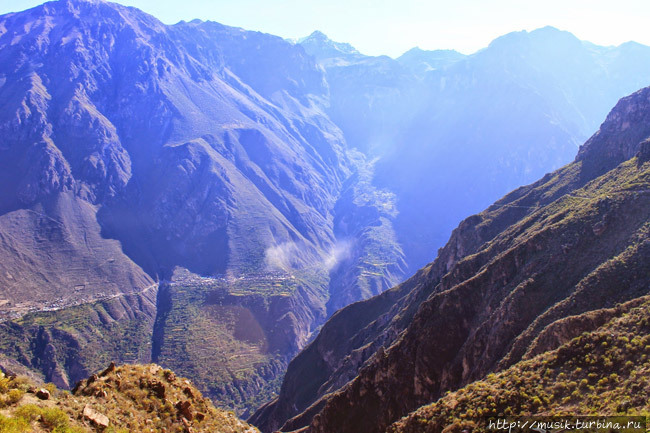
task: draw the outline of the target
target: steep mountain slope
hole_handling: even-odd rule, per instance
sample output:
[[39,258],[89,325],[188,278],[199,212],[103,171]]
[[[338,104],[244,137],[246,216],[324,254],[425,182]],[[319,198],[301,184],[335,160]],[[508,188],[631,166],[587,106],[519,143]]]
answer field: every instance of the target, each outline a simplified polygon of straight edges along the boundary
[[174,432],[255,433],[257,429],[236,418],[231,412],[215,408],[187,379],[177,377],[172,371],[163,369],[157,365],[116,365],[112,363],[109,367],[80,382],[72,393],[59,391],[50,384],[40,389],[23,376],[0,374],[0,404],[4,410],[0,417],[0,428],[5,432],[46,432],[69,433],[113,431],[117,432],[138,431],[161,432]]
[[[385,200],[364,200],[382,194],[354,173],[368,169],[362,155],[348,156],[342,134],[320,108],[329,95],[322,71],[302,49],[274,36],[198,21],[168,26],[136,9],[102,1],[60,0],[24,12],[0,16],[0,137],[0,290],[2,315],[16,320],[4,324],[0,339],[3,347],[12,347],[5,362],[20,362],[64,387],[89,374],[104,361],[174,363],[180,374],[196,373],[205,380],[198,385],[209,395],[240,409],[269,392],[290,358],[328,314],[331,280],[336,280],[336,295],[349,302],[375,295],[401,278],[402,255],[399,246],[372,235],[381,226],[390,236],[392,228]],[[221,297],[219,307],[264,327],[262,339],[251,339],[237,333],[236,319],[226,320],[211,306],[215,289]],[[216,328],[203,352],[184,359],[185,346],[178,344],[189,330],[210,333]],[[349,231],[338,222],[358,213],[359,200],[370,210]],[[93,349],[72,360],[69,355],[90,342]],[[206,379],[203,368],[217,374]],[[236,370],[242,358],[247,369]],[[366,263],[378,251],[376,262]]]
[[55,312],[33,312],[13,321],[0,323],[0,367],[22,372],[29,368],[31,375],[65,389],[69,389],[76,382],[98,370],[111,361],[122,363],[146,363],[151,361],[151,340],[156,314],[156,299],[157,291],[155,287],[140,293],[109,298],[103,300],[60,309]]
[[537,338],[538,342],[559,337],[564,341],[569,335],[583,334],[553,350],[530,360],[522,361],[510,368],[467,386],[442,398],[437,402],[419,409],[390,427],[388,432],[438,432],[455,426],[480,431],[487,431],[482,417],[517,415],[521,416],[563,415],[568,418],[577,414],[599,416],[614,415],[641,416],[642,426],[645,426],[645,415],[649,409],[647,383],[650,349],[649,319],[650,305],[648,297],[642,297],[612,309],[600,310],[567,318],[548,328]]
[[[527,354],[550,350],[583,332],[577,327],[543,343],[536,339],[545,328],[560,326],[561,320],[649,294],[650,214],[650,87],[620,100],[596,134],[583,145],[574,162],[528,186],[519,188],[484,211],[463,221],[434,261],[403,284],[369,300],[344,308],[330,319],[314,342],[295,358],[290,365],[278,399],[261,409],[251,420],[265,432],[281,427],[284,432],[307,426],[310,432],[381,432],[399,418],[450,391],[520,362]],[[294,393],[298,383],[308,383],[303,392]]]
[[355,49],[330,40],[323,33],[317,32],[298,42],[308,54],[314,57],[325,70],[330,93],[328,114],[344,133],[348,144],[371,156],[381,155],[397,144],[396,138],[399,133],[419,111],[424,101],[419,92],[423,91],[420,78],[400,63],[386,56],[371,57],[361,54]]
[[[527,85],[531,69],[558,79],[566,70],[544,72],[545,43],[531,51],[529,41],[496,43],[482,55],[456,59],[415,55],[434,69],[423,73],[387,57],[367,58],[346,44],[336,44],[317,32],[297,46],[277,37],[197,20],[168,26],[137,10],[98,0],[61,0],[0,18],[0,300],[2,365],[24,368],[65,388],[109,361],[144,363],[154,361],[196,378],[203,393],[243,414],[273,395],[288,362],[329,315],[348,304],[378,294],[402,280],[405,268],[424,261],[438,244],[426,227],[449,227],[469,211],[448,197],[446,223],[435,216],[442,199],[438,181],[412,187],[429,157],[434,159],[424,179],[452,180],[455,187],[467,185],[463,174],[446,177],[438,165],[477,168],[454,153],[427,151],[429,143],[438,150],[456,129],[477,137],[485,125],[500,128],[493,141],[506,143],[491,150],[479,168],[490,167],[478,189],[467,188],[472,203],[478,194],[499,194],[503,185],[520,184],[522,177],[489,158],[517,153],[543,172],[562,159],[563,144],[546,146],[560,135],[568,140],[597,112],[581,112],[585,96],[562,100],[569,87],[542,89]],[[393,311],[392,299],[405,309],[399,327],[375,326],[366,336],[340,345],[301,396],[299,405],[279,417],[282,421],[355,376],[357,368],[380,342],[392,340],[416,311],[411,297],[426,298],[429,289],[410,292],[411,281],[376,303],[376,312]],[[612,50],[577,44],[624,87],[645,78],[646,47],[628,44]],[[509,127],[511,100],[493,105],[503,94],[519,101],[532,94],[531,107],[542,101],[530,119],[513,119],[517,132]],[[536,118],[553,126],[545,132],[533,131],[540,141],[520,139]],[[355,325],[375,323],[373,314],[339,315]],[[531,52],[522,66],[507,55],[512,52]],[[337,359],[362,346],[362,350],[343,367]],[[474,115],[470,129],[460,121],[470,106]],[[495,93],[477,91],[504,80]],[[418,218],[427,218],[428,225],[416,233]],[[583,77],[601,76],[585,65]],[[595,107],[603,102],[598,94],[587,101]],[[562,122],[580,117],[575,130]],[[464,88],[481,97],[475,100],[462,93]],[[568,51],[551,59],[560,65]],[[540,33],[554,42],[554,30]],[[346,140],[367,154],[348,149]],[[317,342],[327,348],[330,336]]]
[[418,62],[427,62],[427,52],[410,51],[399,59],[343,55],[323,60],[315,40],[304,46],[325,67],[331,95],[330,116],[342,129],[349,144],[378,158],[375,183],[396,193],[398,215],[395,224],[411,273],[435,258],[435,253],[447,240],[451,231],[465,216],[480,210],[514,188],[529,183],[569,162],[574,156],[579,144],[588,138],[619,98],[649,84],[650,48],[636,44],[624,44],[618,47],[599,47],[579,40],[569,33],[548,27],[529,32],[515,32],[496,39],[487,48],[469,56],[442,60],[426,72],[416,72]]

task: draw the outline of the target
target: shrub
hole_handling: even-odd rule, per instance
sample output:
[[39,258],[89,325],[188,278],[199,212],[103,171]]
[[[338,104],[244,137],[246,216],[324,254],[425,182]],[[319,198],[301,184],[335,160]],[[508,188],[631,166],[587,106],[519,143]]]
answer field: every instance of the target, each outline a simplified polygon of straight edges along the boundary
[[57,395],[58,391],[58,389],[55,384],[51,383],[47,383],[45,386],[45,390],[46,388],[50,393],[53,396]]
[[68,416],[65,412],[60,409],[56,408],[43,408],[41,414],[41,419],[43,424],[48,428],[60,431],[66,431],[62,429],[68,428],[69,424],[69,420]]
[[16,409],[15,413],[16,417],[22,418],[28,422],[37,420],[41,416],[42,410],[41,408],[33,404],[28,404],[20,407]]
[[13,389],[9,391],[9,392],[6,399],[7,403],[12,405],[17,403],[21,400],[25,393],[22,390],[18,389]]
[[21,418],[8,418],[0,414],[0,433],[20,433],[27,432],[31,431],[29,424],[27,421]]

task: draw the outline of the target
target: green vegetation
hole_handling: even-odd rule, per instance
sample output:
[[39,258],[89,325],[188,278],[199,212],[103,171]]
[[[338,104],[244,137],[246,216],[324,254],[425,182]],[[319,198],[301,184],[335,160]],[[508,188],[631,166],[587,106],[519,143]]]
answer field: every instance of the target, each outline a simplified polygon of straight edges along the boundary
[[224,407],[232,408],[239,413],[254,407],[273,397],[279,388],[279,374],[286,366],[286,362],[279,352],[286,353],[286,347],[278,347],[284,342],[275,335],[278,308],[288,302],[300,283],[300,279],[290,275],[280,274],[267,276],[247,277],[234,280],[218,279],[183,279],[164,287],[171,309],[162,315],[156,327],[162,330],[156,361],[161,364],[193,379],[207,395]]
[[616,308],[615,317],[594,331],[583,334],[555,350],[521,362],[506,370],[495,374],[490,374],[483,380],[472,383],[457,391],[448,394],[435,403],[421,408],[393,425],[388,431],[392,433],[437,432],[467,429],[471,431],[486,431],[479,418],[490,417],[541,415],[547,416],[558,415],[638,415],[647,416],[650,412],[650,298],[646,297],[643,302],[633,301]]
[[257,430],[236,418],[233,413],[215,409],[187,379],[178,378],[170,371],[155,365],[126,365],[118,367],[112,366],[100,374],[93,376],[78,386],[73,395],[66,391],[59,391],[50,384],[44,386],[51,391],[50,398],[42,400],[33,395],[37,389],[28,379],[21,377],[8,377],[0,373],[0,400],[3,408],[0,414],[0,433],[80,433],[101,432],[106,433],[157,432],[180,433],[188,431],[211,433],[235,433],[244,432],[253,433]]
[[[0,372],[0,405],[3,409],[0,415],[0,433],[7,433],[49,432],[58,433],[81,433],[89,431],[69,416],[65,409],[57,406],[57,402],[51,400],[43,401],[39,400],[33,395],[36,389],[25,377],[8,377]],[[48,384],[47,389],[51,391],[51,396],[55,397],[62,395],[52,384]]]
[[127,310],[125,304],[137,301],[129,300],[125,302],[116,298],[59,310],[31,313],[15,321],[0,324],[0,349],[5,356],[15,359],[32,359],[35,353],[43,350],[49,344],[54,350],[48,352],[48,357],[39,361],[58,366],[65,378],[67,374],[64,366],[75,365],[76,376],[69,378],[70,385],[92,371],[96,371],[110,362],[131,363],[145,362],[150,359],[151,347],[151,336],[154,312]]

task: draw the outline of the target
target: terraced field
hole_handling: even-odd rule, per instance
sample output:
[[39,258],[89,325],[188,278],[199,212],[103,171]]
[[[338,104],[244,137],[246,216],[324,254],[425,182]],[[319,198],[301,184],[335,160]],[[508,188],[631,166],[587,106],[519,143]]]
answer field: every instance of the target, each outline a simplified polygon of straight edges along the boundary
[[204,278],[184,272],[178,272],[171,281],[162,285],[159,301],[160,310],[155,326],[153,342],[153,359],[162,365],[192,378],[199,384],[202,391],[223,405],[234,408],[241,414],[246,415],[245,408],[253,407],[271,397],[278,391],[279,382],[276,378],[286,367],[288,360],[285,354],[294,352],[296,337],[290,333],[310,332],[301,328],[289,306],[295,302],[295,292],[305,289],[304,281],[300,277],[286,273],[271,273],[235,278],[220,277]]

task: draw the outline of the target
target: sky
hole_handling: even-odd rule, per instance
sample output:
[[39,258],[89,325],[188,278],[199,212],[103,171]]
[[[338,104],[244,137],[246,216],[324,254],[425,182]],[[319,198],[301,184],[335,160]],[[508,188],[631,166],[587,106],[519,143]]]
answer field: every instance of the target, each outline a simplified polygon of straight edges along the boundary
[[[118,0],[121,4],[138,7],[168,24],[198,18],[295,39],[306,36],[315,30],[320,30],[336,41],[350,43],[363,54],[398,56],[415,46],[425,49],[455,49],[468,55],[487,46],[492,39],[512,31],[531,30],[549,25],[571,32],[581,39],[601,45],[616,45],[632,40],[650,46],[650,32],[647,22],[650,17],[650,0],[467,0],[195,0]],[[23,10],[41,4],[44,0],[0,0],[0,13]]]

